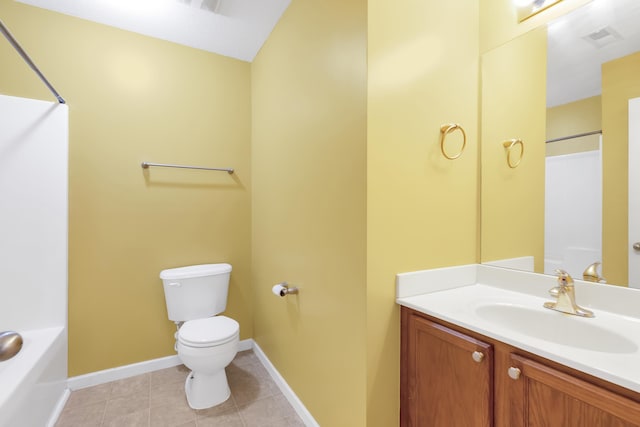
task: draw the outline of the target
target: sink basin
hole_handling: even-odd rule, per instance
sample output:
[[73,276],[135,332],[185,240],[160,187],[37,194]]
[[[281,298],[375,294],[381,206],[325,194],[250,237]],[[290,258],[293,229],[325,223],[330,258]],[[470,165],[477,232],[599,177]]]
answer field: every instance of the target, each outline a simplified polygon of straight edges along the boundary
[[611,353],[635,353],[638,349],[637,344],[614,331],[596,325],[597,318],[586,319],[542,308],[533,308],[514,304],[500,303],[479,305],[475,309],[475,314],[482,319],[524,335],[566,346],[593,351]]

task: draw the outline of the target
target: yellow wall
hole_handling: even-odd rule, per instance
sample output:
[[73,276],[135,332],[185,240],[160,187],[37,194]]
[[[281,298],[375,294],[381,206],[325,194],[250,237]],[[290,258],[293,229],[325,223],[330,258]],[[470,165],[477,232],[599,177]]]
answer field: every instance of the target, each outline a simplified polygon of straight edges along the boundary
[[513,4],[513,0],[479,0],[480,4],[480,20],[481,24],[480,41],[480,51],[484,53],[501,45],[513,39],[519,35],[544,25],[548,22],[573,10],[593,0],[564,0],[518,24],[516,9]]
[[[546,74],[546,30],[541,28],[523,35],[483,55],[482,62],[482,200],[481,214],[482,230],[481,255],[483,262],[526,256],[534,256],[536,272],[542,272],[544,268],[544,185]],[[507,152],[502,143],[512,139],[521,139],[525,147],[521,163],[515,168],[510,168],[507,163]],[[520,148],[513,147],[512,161],[519,157]]]
[[[0,3],[1,16],[69,102],[71,118],[70,189],[70,355],[72,375],[172,354],[173,326],[167,320],[158,272],[164,268],[200,262],[231,262],[234,266],[227,314],[241,321],[242,339],[253,336],[321,425],[332,426],[396,426],[399,407],[399,315],[394,301],[396,272],[478,262],[479,52],[499,45],[537,23],[499,25],[511,20],[511,0],[454,1],[436,2],[362,0],[358,2],[294,0],[253,65],[9,2]],[[6,44],[0,43],[3,72],[0,76],[0,93],[50,99],[48,94]],[[441,124],[459,122],[467,131],[468,145],[462,157],[454,161],[443,159],[438,143]],[[144,174],[138,166],[141,160],[236,167],[237,175],[154,169]],[[284,280],[300,287],[300,295],[280,299],[270,294],[271,285]],[[565,0],[556,12],[586,0]],[[527,147],[527,163],[538,156]]]
[[[368,56],[367,237],[367,425],[385,427],[397,425],[399,408],[399,311],[395,303],[395,275],[400,272],[477,262],[477,249],[478,75],[478,5],[465,0],[445,1],[405,1],[368,1]],[[458,160],[446,160],[440,152],[439,139],[440,125],[452,122],[461,123],[468,135],[467,149]],[[454,146],[458,134],[451,134],[450,141]]]
[[[241,339],[253,336],[250,279],[250,64],[4,0],[0,5],[2,20],[69,103],[70,115],[69,356],[71,376],[173,354],[174,326],[167,318],[159,271],[165,268],[206,262],[229,262],[234,266],[227,313],[241,323]],[[52,100],[50,94],[4,39],[0,37],[0,94]],[[143,173],[139,162],[144,161],[234,167],[238,171],[233,177],[225,173],[154,169]]]
[[640,81],[638,77],[640,70],[640,52],[625,57],[603,64],[602,69],[602,118],[603,140],[603,274],[609,283],[624,285],[628,284],[628,252],[629,246],[627,226],[628,222],[628,116],[628,99],[640,97]]
[[[366,2],[333,0],[318,2],[294,0],[252,65],[252,161],[253,179],[252,222],[253,284],[255,315],[254,338],[316,419],[323,426],[365,426],[365,409],[366,215]],[[284,280],[300,288],[300,294],[280,299],[271,293],[271,286]]]
[[[546,140],[595,131],[602,129],[601,110],[601,97],[600,95],[553,107],[547,109],[546,114]],[[546,156],[554,156],[587,151],[598,150],[600,137],[599,135],[591,135],[563,141],[554,142],[546,144]]]

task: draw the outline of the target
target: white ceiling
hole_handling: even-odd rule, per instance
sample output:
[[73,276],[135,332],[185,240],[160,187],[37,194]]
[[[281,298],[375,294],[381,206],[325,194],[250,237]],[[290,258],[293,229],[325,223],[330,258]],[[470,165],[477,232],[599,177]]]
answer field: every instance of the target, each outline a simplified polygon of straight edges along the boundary
[[249,62],[253,60],[288,6],[291,0],[16,0],[16,1],[130,31],[200,49]]
[[[594,0],[575,11],[549,24],[548,29],[547,86],[547,105],[550,107],[601,94],[601,64],[635,52],[640,51],[640,0]],[[603,37],[596,41],[585,37],[605,29],[612,35],[604,36],[605,32],[599,33]]]

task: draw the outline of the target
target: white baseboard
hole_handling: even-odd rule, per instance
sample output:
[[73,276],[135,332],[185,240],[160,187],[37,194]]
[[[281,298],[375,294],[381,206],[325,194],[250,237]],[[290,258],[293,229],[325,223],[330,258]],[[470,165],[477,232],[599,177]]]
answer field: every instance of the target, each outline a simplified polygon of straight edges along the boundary
[[285,397],[289,402],[307,427],[319,427],[319,425],[304,405],[267,357],[258,344],[253,341],[253,348],[254,352],[260,361],[267,370]]
[[245,351],[253,349],[254,343],[253,339],[247,339],[239,342],[238,347],[238,351]]
[[[76,390],[126,378],[175,366],[182,364],[178,356],[174,355],[133,364],[118,367],[69,378],[67,381],[67,387],[71,390]],[[253,348],[253,339],[249,339],[240,341],[238,347],[240,351],[249,350]]]
[[67,381],[67,387],[71,390],[75,390],[98,385],[154,371],[179,365],[182,363],[176,355],[146,361],[95,372],[70,378]]
[[70,395],[70,389],[65,389],[56,406],[47,424],[47,427],[54,427],[60,416],[68,399]]
[[[183,362],[175,355],[114,368],[69,378],[67,382],[68,389],[75,390],[98,385],[113,381],[131,377],[142,374],[179,365]],[[253,350],[259,360],[268,372],[285,397],[300,417],[306,426],[311,427],[319,427],[319,425],[304,405],[267,357],[257,343],[252,339],[247,339],[239,342],[238,351]],[[68,391],[64,397],[59,409],[61,411],[68,396]]]

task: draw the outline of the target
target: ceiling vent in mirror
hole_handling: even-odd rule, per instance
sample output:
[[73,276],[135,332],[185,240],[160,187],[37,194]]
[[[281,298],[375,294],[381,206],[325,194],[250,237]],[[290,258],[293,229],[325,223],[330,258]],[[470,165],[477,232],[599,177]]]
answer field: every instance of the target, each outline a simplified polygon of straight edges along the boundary
[[585,40],[597,48],[601,48],[610,44],[614,43],[623,39],[621,35],[611,27],[608,26],[593,32],[587,35],[582,37]]

